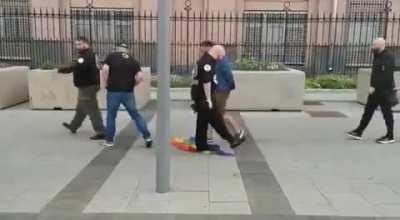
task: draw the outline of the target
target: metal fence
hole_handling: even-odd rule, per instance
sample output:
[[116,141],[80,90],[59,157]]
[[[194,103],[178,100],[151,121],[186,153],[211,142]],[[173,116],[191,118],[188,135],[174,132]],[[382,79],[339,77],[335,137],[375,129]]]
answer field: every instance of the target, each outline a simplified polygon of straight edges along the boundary
[[[303,70],[310,76],[328,73],[351,74],[361,67],[367,67],[371,65],[372,56],[369,50],[371,42],[376,37],[386,35],[389,50],[396,55],[400,55],[400,16],[389,16],[385,13],[366,13],[362,12],[340,15],[325,14],[321,15],[312,15],[299,11],[246,11],[240,14],[223,12],[207,13],[186,10],[181,12],[174,12],[171,18],[172,73],[183,75],[188,74],[199,55],[199,43],[204,40],[212,40],[225,46],[232,61],[244,59],[260,62],[281,62],[291,67]],[[90,39],[100,59],[104,59],[109,52],[113,51],[117,43],[124,42],[131,46],[132,54],[145,66],[150,66],[156,73],[157,15],[149,11],[138,12],[132,9],[86,8],[72,8],[67,10],[51,9],[31,9],[23,7],[0,7],[0,62],[20,64],[27,64],[33,69],[45,64],[64,64],[70,62],[74,56],[73,41],[79,36],[86,36]]]

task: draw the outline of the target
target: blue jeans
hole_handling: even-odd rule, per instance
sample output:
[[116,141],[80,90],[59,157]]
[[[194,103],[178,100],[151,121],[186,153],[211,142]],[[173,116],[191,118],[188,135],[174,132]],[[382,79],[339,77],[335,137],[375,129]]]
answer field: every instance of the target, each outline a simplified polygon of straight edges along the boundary
[[144,139],[152,137],[148,129],[145,121],[136,108],[136,104],[134,94],[131,92],[107,92],[107,113],[106,140],[113,143],[116,130],[116,127],[115,123],[119,109],[121,103],[125,107],[130,116],[135,123],[137,128],[142,135]]

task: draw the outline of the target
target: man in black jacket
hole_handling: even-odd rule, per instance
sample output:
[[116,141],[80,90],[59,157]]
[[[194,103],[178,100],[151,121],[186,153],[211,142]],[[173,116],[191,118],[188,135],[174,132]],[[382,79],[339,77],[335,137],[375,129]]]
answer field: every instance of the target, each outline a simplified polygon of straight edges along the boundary
[[73,72],[73,78],[74,84],[78,89],[78,101],[74,118],[70,123],[63,123],[63,126],[68,129],[71,133],[75,133],[81,126],[86,117],[89,116],[96,134],[90,139],[95,140],[100,140],[105,138],[105,130],[100,110],[99,109],[97,99],[97,94],[100,88],[100,79],[99,70],[96,63],[96,58],[94,52],[91,50],[89,41],[85,37],[80,37],[76,42],[76,47],[78,51],[78,58],[71,66],[58,69],[58,73],[69,73]]
[[392,54],[389,53],[385,48],[385,40],[382,38],[378,38],[373,43],[372,49],[374,56],[372,72],[369,92],[370,94],[360,123],[357,129],[347,133],[348,136],[357,140],[361,140],[363,132],[367,127],[377,107],[380,106],[387,128],[387,134],[383,137],[378,139],[376,143],[386,144],[395,142],[394,139],[393,130],[394,122],[390,98],[395,88],[394,76],[395,60]]
[[191,96],[194,103],[192,106],[197,113],[196,130],[196,135],[195,140],[198,153],[199,152],[211,151],[207,142],[207,131],[209,123],[213,127],[222,138],[229,142],[232,149],[236,148],[244,142],[244,139],[240,139],[239,137],[234,137],[229,133],[222,116],[216,107],[215,102],[212,98],[215,92],[216,78],[216,69],[217,61],[223,59],[226,54],[225,50],[221,45],[216,45],[210,49],[198,60],[196,68],[193,75],[191,90]]

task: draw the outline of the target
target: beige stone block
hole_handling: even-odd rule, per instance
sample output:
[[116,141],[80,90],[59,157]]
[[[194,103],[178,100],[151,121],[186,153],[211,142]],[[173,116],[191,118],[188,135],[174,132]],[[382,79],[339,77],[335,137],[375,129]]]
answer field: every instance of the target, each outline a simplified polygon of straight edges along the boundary
[[[77,101],[78,90],[73,84],[73,78],[72,74],[58,74],[56,70],[43,70],[37,69],[31,71],[29,75],[29,84],[30,104],[32,109],[53,109],[57,108],[64,109],[75,109]],[[151,72],[150,68],[142,68],[145,77],[144,82],[135,88],[135,94],[137,107],[140,108],[146,105],[150,100]],[[100,90],[98,94],[98,99],[99,105],[102,109],[106,109],[106,93],[104,90]]]
[[8,107],[29,100],[28,91],[28,85],[27,76],[29,69],[28,67],[20,66],[13,66],[15,67],[0,68],[0,109]]
[[305,90],[305,73],[294,69],[290,69],[286,71],[234,71],[234,75],[237,88],[232,93],[227,105],[227,109],[234,110],[288,110],[290,111],[303,109],[303,105]]

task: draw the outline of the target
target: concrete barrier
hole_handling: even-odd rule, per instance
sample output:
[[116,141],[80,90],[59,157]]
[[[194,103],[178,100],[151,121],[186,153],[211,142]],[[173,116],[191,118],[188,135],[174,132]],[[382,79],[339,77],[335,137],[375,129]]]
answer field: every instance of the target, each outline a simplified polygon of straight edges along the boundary
[[29,99],[28,90],[28,83],[27,76],[29,69],[28,67],[20,66],[14,66],[12,67],[0,68],[0,109],[1,109],[27,101]]
[[[366,104],[369,94],[370,81],[371,77],[372,70],[367,68],[361,68],[363,69],[359,69],[357,79],[357,101],[362,104]],[[396,87],[399,88],[400,86],[400,72],[396,71],[394,74],[395,81],[396,83]],[[400,105],[397,106],[392,109],[397,111],[400,110]]]
[[[38,69],[30,71],[28,79],[29,83],[29,93],[31,109],[75,109],[77,101],[78,92],[76,87],[74,87],[72,74],[58,74],[56,70],[45,70]],[[150,68],[142,68],[145,77],[144,82],[135,88],[135,94],[137,107],[141,108],[147,104],[150,100],[151,72]],[[104,90],[100,90],[98,94],[98,99],[100,108],[105,109],[106,107],[106,93]]]
[[288,69],[287,71],[234,71],[234,74],[237,88],[232,93],[227,105],[227,109],[232,110],[250,110],[262,111],[271,110],[294,111],[299,111],[303,110],[303,106],[305,90],[305,74],[304,72],[292,69]]

